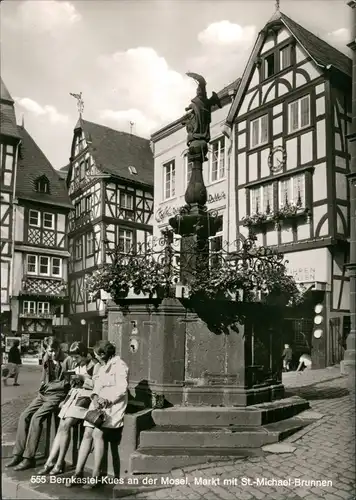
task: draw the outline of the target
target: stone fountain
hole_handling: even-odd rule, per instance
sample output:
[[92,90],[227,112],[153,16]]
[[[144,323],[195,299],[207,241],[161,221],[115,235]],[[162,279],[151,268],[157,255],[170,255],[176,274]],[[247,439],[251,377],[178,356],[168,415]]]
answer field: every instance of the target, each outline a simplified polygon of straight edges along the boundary
[[[295,416],[310,405],[299,397],[284,398],[284,389],[281,378],[281,336],[273,319],[269,325],[261,309],[251,309],[245,323],[228,329],[226,333],[218,335],[202,319],[187,299],[183,300],[171,296],[158,301],[147,298],[127,298],[120,304],[110,304],[108,308],[108,338],[116,344],[118,351],[130,368],[130,390],[136,404],[141,408],[136,417],[131,415],[125,423],[123,437],[125,444],[122,454],[131,452],[126,471],[133,473],[165,473],[176,467],[209,461],[228,456],[241,457],[258,452],[263,445],[275,442],[306,425]],[[197,94],[188,106],[185,120],[187,131],[188,161],[192,162],[192,174],[185,195],[186,207],[176,216],[168,220],[175,234],[181,235],[181,265],[188,247],[190,254],[190,272],[208,271],[209,261],[208,238],[215,235],[218,221],[217,215],[209,213],[206,208],[207,192],[203,177],[203,163],[207,161],[212,107],[220,104],[216,93],[208,99],[205,79],[198,74],[188,73],[198,82]],[[260,376],[261,364],[267,365],[275,375],[271,378]],[[189,273],[185,273],[183,264],[180,281],[189,287]],[[126,438],[125,433],[139,438]]]

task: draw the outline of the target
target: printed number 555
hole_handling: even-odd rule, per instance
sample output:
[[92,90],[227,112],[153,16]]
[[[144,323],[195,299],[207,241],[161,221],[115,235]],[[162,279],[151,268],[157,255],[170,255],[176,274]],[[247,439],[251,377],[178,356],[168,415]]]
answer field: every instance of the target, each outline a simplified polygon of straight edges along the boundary
[[38,476],[32,475],[30,481],[32,484],[44,484],[46,481],[46,476]]

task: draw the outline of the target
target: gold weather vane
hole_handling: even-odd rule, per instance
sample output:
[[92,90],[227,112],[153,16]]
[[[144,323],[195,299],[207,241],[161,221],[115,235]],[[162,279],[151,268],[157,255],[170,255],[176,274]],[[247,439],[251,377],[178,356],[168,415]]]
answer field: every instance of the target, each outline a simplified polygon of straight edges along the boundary
[[80,94],[72,93],[69,94],[77,100],[77,106],[80,117],[81,117],[84,110],[84,102],[82,98],[82,92],[78,93]]

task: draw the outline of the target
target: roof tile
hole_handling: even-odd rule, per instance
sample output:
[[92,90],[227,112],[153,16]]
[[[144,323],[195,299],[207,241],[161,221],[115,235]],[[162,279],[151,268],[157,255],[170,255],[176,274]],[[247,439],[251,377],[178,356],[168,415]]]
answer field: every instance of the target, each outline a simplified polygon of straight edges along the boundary
[[324,66],[332,65],[341,72],[349,76],[352,76],[352,60],[344,54],[297,23],[281,12],[280,16],[282,20],[296,38],[315,60],[318,63]]
[[[132,134],[115,130],[108,127],[84,120],[81,120],[81,125],[87,140],[90,140],[91,144],[89,145],[90,151],[96,163],[96,165],[102,172],[114,175],[127,180],[142,183],[148,185],[153,186],[154,174],[154,162],[149,140]],[[128,166],[134,166],[138,174],[130,174]]]
[[[18,165],[18,169],[16,183],[16,196],[22,199],[69,208],[73,208],[68,195],[65,181],[61,178],[60,174],[54,169],[49,161],[29,133],[22,127],[18,126],[18,131],[22,140]],[[48,178],[50,186],[50,193],[40,193],[35,190],[35,180],[44,175]]]

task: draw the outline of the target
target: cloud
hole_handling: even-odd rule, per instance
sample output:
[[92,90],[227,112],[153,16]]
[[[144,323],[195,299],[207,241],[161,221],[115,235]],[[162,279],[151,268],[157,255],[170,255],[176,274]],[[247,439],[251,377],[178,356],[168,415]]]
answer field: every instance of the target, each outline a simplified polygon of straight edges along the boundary
[[47,117],[51,124],[67,123],[69,119],[67,115],[60,114],[54,106],[48,105],[42,106],[35,101],[31,99],[26,97],[20,98],[15,97],[14,99],[17,104],[32,114],[38,117],[40,116]]
[[328,33],[327,33],[326,37],[327,41],[333,45],[341,46],[339,45],[345,46],[351,41],[352,37],[350,30],[346,28],[341,28]]
[[132,108],[125,110],[118,111],[108,110],[102,110],[100,113],[100,119],[108,125],[112,124],[122,131],[129,131],[131,127],[130,122],[133,124],[132,132],[136,135],[144,137],[149,137],[152,132],[157,129],[159,125],[157,121],[151,119],[138,109]]
[[200,52],[189,59],[188,63],[190,70],[206,75],[206,79],[215,90],[219,90],[241,76],[255,40],[257,30],[255,26],[244,26],[225,20],[209,24],[203,31],[198,34],[198,39],[200,43]]
[[122,123],[132,120],[137,124],[137,129],[149,130],[157,124],[158,126],[176,119],[184,114],[184,109],[189,103],[192,96],[195,92],[196,85],[192,80],[171,68],[163,56],[162,58],[152,47],[138,47],[100,57],[98,63],[105,76],[106,82],[112,90],[112,105],[107,107],[114,111],[105,110],[101,114],[107,119]]
[[72,3],[67,1],[45,0],[33,0],[22,2],[17,9],[16,17],[12,18],[7,18],[3,21],[9,26],[20,30],[24,29],[34,32],[55,34],[57,32],[76,23],[81,20],[81,16]]
[[232,23],[226,19],[221,21],[212,23],[204,30],[198,34],[198,39],[200,43],[204,45],[233,46],[241,45],[252,42],[255,36],[256,32],[255,26],[245,26],[243,27],[238,24]]

